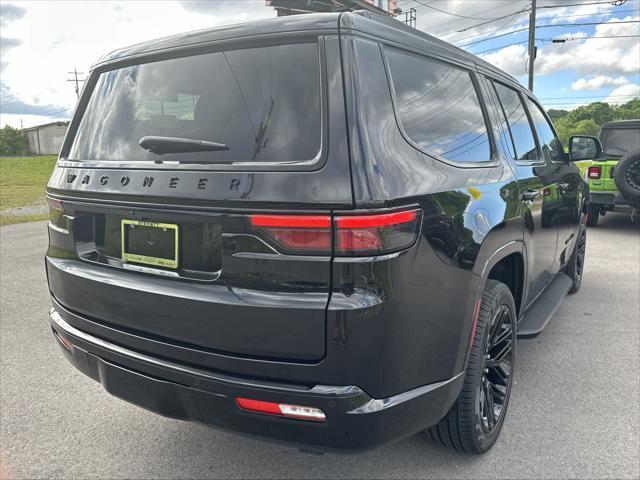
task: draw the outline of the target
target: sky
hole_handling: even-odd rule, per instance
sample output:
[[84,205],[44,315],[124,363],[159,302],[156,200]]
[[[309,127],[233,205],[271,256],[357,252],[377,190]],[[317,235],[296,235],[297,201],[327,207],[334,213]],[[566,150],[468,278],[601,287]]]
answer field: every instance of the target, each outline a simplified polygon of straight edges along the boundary
[[[274,17],[275,13],[263,0],[161,1],[8,1],[0,0],[0,126],[26,127],[70,118],[76,103],[72,71],[76,68],[85,77],[95,60],[112,50],[147,40],[177,33]],[[640,0],[616,0],[616,5],[604,0],[538,0],[536,42],[538,49],[535,70],[534,92],[547,108],[574,108],[579,105],[602,100],[618,105],[640,94]],[[406,11],[413,7],[417,15],[417,28],[468,50],[513,75],[526,86],[527,32],[530,0],[399,0],[399,7]],[[553,44],[550,39],[567,38],[564,44]]]

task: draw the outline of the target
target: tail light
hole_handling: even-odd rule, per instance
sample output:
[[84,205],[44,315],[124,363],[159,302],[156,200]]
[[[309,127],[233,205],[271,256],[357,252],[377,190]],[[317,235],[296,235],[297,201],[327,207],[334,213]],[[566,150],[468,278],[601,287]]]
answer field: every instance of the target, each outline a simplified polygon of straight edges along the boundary
[[239,408],[246,411],[298,419],[323,422],[327,420],[323,411],[317,408],[295,405],[277,403],[237,397],[235,400]]
[[327,254],[331,252],[332,237],[331,226],[331,217],[327,215],[257,215],[249,215],[249,221],[252,227],[260,229],[268,237],[275,242],[276,246],[288,253],[302,252],[306,253]]
[[587,174],[589,179],[599,179],[601,176],[601,167],[599,166],[591,166],[589,167],[588,168],[588,174]]
[[337,255],[367,255],[387,253],[404,249],[409,247],[415,242],[419,230],[420,210],[409,210],[397,212],[378,214],[366,214],[355,216],[336,216],[334,220],[336,232],[335,246]]
[[259,230],[281,250],[287,253],[330,254],[333,246],[334,253],[339,256],[376,255],[398,251],[409,247],[416,241],[420,228],[421,210],[413,209],[387,213],[364,213],[356,215],[267,215],[260,214],[249,215],[249,222],[252,227]]
[[55,227],[61,228],[65,228],[64,221],[63,222],[64,208],[62,203],[60,200],[48,197],[47,196],[47,200],[49,207],[49,223]]

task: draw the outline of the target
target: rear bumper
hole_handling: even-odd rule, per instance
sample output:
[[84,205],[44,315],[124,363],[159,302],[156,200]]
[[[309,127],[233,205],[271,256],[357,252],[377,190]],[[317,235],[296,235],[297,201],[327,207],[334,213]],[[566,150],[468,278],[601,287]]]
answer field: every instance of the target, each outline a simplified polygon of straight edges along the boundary
[[591,204],[595,205],[610,206],[615,206],[632,205],[621,193],[617,191],[599,192],[595,191],[591,191],[589,199]]
[[[464,378],[464,372],[448,380],[424,386],[384,399],[375,399],[356,386],[339,386],[317,385],[312,387],[274,383],[256,379],[237,377],[180,364],[131,350],[86,333],[68,324],[56,309],[50,311],[51,326],[67,359],[79,370],[102,384],[107,391],[115,396],[162,415],[174,418],[199,422],[244,433],[302,445],[311,445],[314,449],[332,451],[353,451],[364,450],[412,435],[438,422],[447,412],[459,394]],[[326,423],[304,421],[242,411],[235,405],[236,396],[320,408],[326,415]]]

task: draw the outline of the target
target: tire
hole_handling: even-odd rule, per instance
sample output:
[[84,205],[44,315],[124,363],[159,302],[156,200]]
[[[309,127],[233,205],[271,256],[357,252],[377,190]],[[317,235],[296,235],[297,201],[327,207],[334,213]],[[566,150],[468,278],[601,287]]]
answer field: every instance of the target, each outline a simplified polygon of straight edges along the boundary
[[589,205],[588,210],[586,225],[590,227],[595,227],[598,223],[600,215],[600,207],[597,205]]
[[585,255],[586,251],[586,239],[587,233],[586,228],[582,222],[579,228],[576,242],[573,251],[566,268],[566,273],[571,279],[573,283],[571,288],[568,293],[571,294],[576,293],[580,288],[583,275]]
[[634,151],[622,157],[615,168],[614,175],[615,182],[618,189],[624,198],[633,204],[640,204],[640,151]]
[[[516,355],[516,312],[514,299],[508,287],[503,283],[488,279],[482,296],[479,315],[468,362],[465,379],[460,395],[446,416],[436,425],[428,429],[427,433],[434,442],[443,446],[469,453],[481,454],[489,450],[496,441],[502,427],[506,413],[513,381],[513,368]],[[488,390],[496,404],[491,403],[493,414],[490,419],[488,406],[484,392]],[[494,364],[497,355],[505,353],[500,362]]]

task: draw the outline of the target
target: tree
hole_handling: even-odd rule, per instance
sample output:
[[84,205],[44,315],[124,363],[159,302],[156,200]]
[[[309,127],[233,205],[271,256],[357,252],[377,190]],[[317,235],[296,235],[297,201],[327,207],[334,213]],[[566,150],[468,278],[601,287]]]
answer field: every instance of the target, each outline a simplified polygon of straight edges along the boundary
[[0,129],[0,155],[21,155],[29,153],[29,144],[26,135],[19,129],[6,125],[4,128]]
[[605,102],[594,102],[590,104],[582,106],[570,111],[551,109],[547,112],[553,123],[564,146],[567,147],[569,137],[573,135],[587,135],[598,136],[602,124],[615,120],[636,119],[640,119],[640,99],[637,98],[618,106],[609,104]]
[[616,115],[617,119],[625,120],[634,119],[640,119],[640,99],[636,98],[624,104],[619,106],[616,110]]

